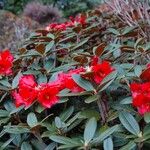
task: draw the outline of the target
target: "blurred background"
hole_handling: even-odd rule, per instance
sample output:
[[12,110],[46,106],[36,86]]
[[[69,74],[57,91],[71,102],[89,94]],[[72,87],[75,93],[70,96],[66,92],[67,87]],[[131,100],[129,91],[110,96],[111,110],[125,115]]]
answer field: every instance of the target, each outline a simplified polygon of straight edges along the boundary
[[17,49],[25,38],[29,36],[30,33],[34,30],[38,28],[42,28],[51,23],[58,22],[62,22],[66,20],[71,16],[75,16],[79,13],[84,12],[100,5],[103,1],[101,0],[0,0],[0,50],[8,48],[12,50],[17,50]]

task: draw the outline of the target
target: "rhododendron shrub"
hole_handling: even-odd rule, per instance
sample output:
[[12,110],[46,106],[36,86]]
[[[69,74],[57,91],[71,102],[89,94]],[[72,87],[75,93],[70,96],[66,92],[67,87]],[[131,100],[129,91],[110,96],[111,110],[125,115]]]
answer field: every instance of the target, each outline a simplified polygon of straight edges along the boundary
[[[22,149],[49,150],[57,149],[74,150],[82,149],[87,150],[98,149],[113,150],[149,150],[150,131],[150,68],[149,39],[146,37],[150,30],[146,30],[148,25],[140,20],[136,20],[140,26],[131,26],[114,13],[107,11],[109,8],[106,3],[107,8],[106,11],[94,10],[82,14],[63,23],[53,23],[43,29],[37,29],[22,45],[19,49],[14,51],[4,50],[0,51],[0,148],[10,150]],[[132,9],[127,9],[127,13],[134,15],[137,13]],[[141,6],[147,6],[147,3],[141,2]]]

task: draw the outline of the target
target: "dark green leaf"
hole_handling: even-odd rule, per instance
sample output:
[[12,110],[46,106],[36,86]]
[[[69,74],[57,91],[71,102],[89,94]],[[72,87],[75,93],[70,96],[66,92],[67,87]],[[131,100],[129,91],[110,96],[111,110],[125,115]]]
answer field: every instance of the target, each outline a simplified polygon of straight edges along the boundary
[[37,125],[38,122],[37,119],[36,115],[33,113],[29,113],[27,117],[27,122],[28,124],[31,128]]
[[97,123],[95,118],[94,117],[90,119],[87,123],[85,127],[84,134],[84,140],[87,145],[90,141],[91,141],[94,136],[97,126]]
[[104,150],[113,150],[113,142],[111,137],[110,137],[106,139],[105,139],[103,143]]
[[119,114],[119,118],[122,124],[127,130],[133,134],[138,136],[140,133],[140,129],[138,124],[134,117],[129,113],[127,112],[120,112]]
[[95,91],[95,90],[92,84],[88,81],[84,79],[79,75],[77,74],[73,74],[75,75],[72,75],[73,80],[81,87],[87,91]]
[[32,148],[30,144],[26,142],[23,142],[21,146],[21,150],[32,150]]

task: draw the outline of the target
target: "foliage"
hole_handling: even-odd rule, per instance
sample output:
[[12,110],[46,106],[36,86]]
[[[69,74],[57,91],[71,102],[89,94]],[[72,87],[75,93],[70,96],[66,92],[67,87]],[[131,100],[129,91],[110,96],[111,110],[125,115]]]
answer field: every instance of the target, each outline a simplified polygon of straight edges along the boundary
[[56,22],[60,20],[61,16],[61,12],[57,9],[59,8],[54,7],[51,5],[43,5],[42,3],[36,2],[31,2],[27,4],[24,9],[23,14],[25,16],[29,17],[33,20],[37,21],[38,23],[43,24],[52,22]]
[[[38,0],[38,1],[48,5],[52,4],[54,6],[58,8],[63,12],[65,17],[67,17],[71,15],[74,15],[78,13],[83,12],[96,6],[98,5],[96,4],[100,4],[100,1],[98,0],[90,1],[92,0]],[[27,3],[34,1],[35,0],[6,0],[4,4],[4,9],[8,10],[16,14],[20,14]],[[37,2],[36,0],[35,2]]]
[[[74,19],[64,23],[65,27],[60,24],[56,24],[47,28],[37,30],[28,37],[23,46],[16,51],[12,52],[14,59],[12,68],[12,61],[8,52],[6,56],[8,65],[6,67],[3,60],[2,53],[0,59],[1,70],[0,89],[1,93],[0,124],[1,124],[0,143],[1,149],[22,149],[33,149],[37,150],[46,149],[85,149],[83,150],[98,149],[110,150],[114,149],[125,150],[142,149],[147,150],[150,148],[149,144],[150,140],[150,120],[149,85],[150,65],[146,65],[150,62],[149,48],[149,39],[146,37],[142,38],[145,27],[145,23],[138,25],[129,26],[126,22],[111,12],[102,12],[99,10],[94,10],[85,13]],[[12,69],[12,73],[6,74],[5,69]],[[48,106],[42,104],[46,98]],[[15,91],[18,96],[13,96]],[[140,23],[140,16],[137,21]],[[43,94],[42,99],[39,95]],[[35,97],[31,96],[35,93]],[[54,102],[52,106],[50,102]]]

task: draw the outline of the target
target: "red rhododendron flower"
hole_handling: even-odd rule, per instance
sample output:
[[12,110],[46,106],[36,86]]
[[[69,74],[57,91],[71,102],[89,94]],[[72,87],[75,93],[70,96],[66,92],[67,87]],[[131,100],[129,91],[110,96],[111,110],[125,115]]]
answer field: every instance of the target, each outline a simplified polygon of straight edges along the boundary
[[33,75],[24,75],[26,76],[22,76],[19,81],[19,83],[18,90],[14,91],[12,94],[13,98],[14,96],[16,107],[22,106],[20,105],[30,106],[37,97],[37,85],[36,83]]
[[73,80],[72,75],[77,74],[79,74],[85,72],[85,69],[81,67],[81,68],[76,69],[72,70],[71,70],[67,73],[63,73],[59,74],[58,78],[62,81],[64,88],[66,88],[70,90],[71,90],[71,91],[76,93],[77,92],[81,92],[85,90],[81,87]]
[[144,70],[140,76],[141,79],[145,81],[150,81],[150,64],[148,64],[147,67],[148,68]]
[[98,64],[99,60],[98,56],[94,56],[92,59],[91,64],[90,62],[90,66],[93,66]]
[[3,75],[8,75],[12,74],[12,70],[11,69],[13,65],[13,61],[14,57],[13,56],[10,52],[9,50],[4,50],[6,51],[2,51],[0,54],[0,74]]
[[115,70],[111,67],[111,66],[109,62],[105,61],[104,60],[101,64],[97,64],[93,63],[96,65],[91,66],[91,70],[93,73],[93,77],[92,77],[95,82],[95,83],[100,84],[101,81],[108,75],[113,71]]
[[141,83],[137,84],[139,83],[134,83],[130,85],[132,95],[133,101],[132,100],[133,106],[137,107],[140,114],[143,114],[147,112],[150,112],[150,82],[146,82],[148,83],[139,84]]
[[41,84],[39,88],[40,88],[38,95],[38,99],[39,103],[43,105],[43,106],[47,108],[51,108],[54,104],[58,103],[59,99],[60,98],[56,95],[59,93],[60,89],[60,84],[59,80],[57,83],[57,81],[53,81],[53,82],[45,84]]
[[49,30],[47,31],[52,30],[56,30],[63,31],[70,27],[73,27],[77,25],[75,24],[81,24],[82,26],[86,24],[86,17],[82,15],[76,17],[75,18],[71,17],[70,16],[70,20],[66,22],[62,23],[52,23],[46,27],[46,30]]

